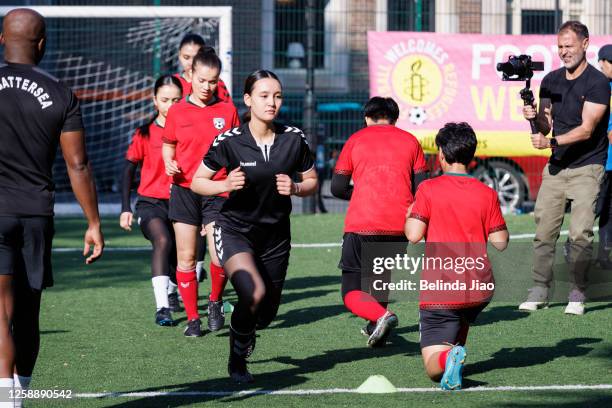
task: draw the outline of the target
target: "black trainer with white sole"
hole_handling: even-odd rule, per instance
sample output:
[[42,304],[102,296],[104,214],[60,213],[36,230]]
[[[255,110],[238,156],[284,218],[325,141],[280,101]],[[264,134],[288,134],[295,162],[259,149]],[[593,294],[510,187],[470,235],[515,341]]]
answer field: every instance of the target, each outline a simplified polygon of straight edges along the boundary
[[200,319],[194,319],[188,321],[187,326],[183,334],[187,337],[199,337],[203,336],[203,334],[201,328],[201,323]]
[[218,301],[208,301],[208,329],[212,332],[220,330],[224,326],[225,320],[225,314],[224,310],[223,299]]
[[171,312],[178,312],[182,311],[182,310],[177,292],[172,293],[168,294],[168,298],[169,308]]

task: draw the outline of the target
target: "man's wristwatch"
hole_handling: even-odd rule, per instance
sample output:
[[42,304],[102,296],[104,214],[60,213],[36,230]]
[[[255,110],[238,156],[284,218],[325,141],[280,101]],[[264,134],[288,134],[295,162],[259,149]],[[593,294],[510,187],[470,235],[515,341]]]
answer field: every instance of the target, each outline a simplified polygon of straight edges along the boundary
[[553,137],[552,139],[551,137],[549,144],[550,142],[550,147],[553,148],[554,148],[558,147],[558,143],[557,139]]

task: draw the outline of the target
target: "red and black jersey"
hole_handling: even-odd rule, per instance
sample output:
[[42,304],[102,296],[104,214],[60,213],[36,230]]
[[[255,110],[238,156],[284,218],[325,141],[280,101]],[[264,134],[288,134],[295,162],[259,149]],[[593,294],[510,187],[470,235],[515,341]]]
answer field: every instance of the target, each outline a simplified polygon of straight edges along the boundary
[[[448,290],[440,288],[421,290],[420,309],[453,309],[466,308],[489,301],[493,294],[493,290],[471,290],[474,280],[485,284],[494,282],[491,266],[486,253],[489,234],[507,229],[501,211],[497,193],[492,189],[479,181],[465,174],[447,173],[439,177],[422,182],[416,194],[415,202],[409,217],[427,223],[425,255],[429,266],[423,268],[422,279],[430,283],[438,281],[444,283],[463,282],[467,290],[459,289]],[[442,259],[447,267],[435,262]]]
[[[177,103],[172,105],[168,113],[162,138],[163,142],[176,145],[176,153],[175,158],[182,172],[173,176],[173,183],[190,189],[192,178],[215,137],[220,133],[228,130],[239,125],[237,110],[233,104],[216,100],[209,105],[202,107],[196,105],[189,101],[189,95]],[[226,175],[226,171],[220,171],[215,176],[214,180],[223,179]]]
[[134,163],[142,163],[140,182],[138,189],[138,193],[142,196],[160,199],[169,199],[170,191],[171,177],[166,175],[164,162],[162,156],[162,136],[164,128],[153,122],[149,127],[149,137],[144,137],[138,129],[134,134],[131,143],[126,154],[126,159]]
[[373,235],[403,235],[405,221],[407,210],[413,200],[411,179],[414,174],[427,171],[423,151],[417,139],[411,134],[392,125],[374,125],[365,128],[352,135],[344,146],[335,167],[335,173],[352,176],[354,188],[346,216],[344,232]]
[[[216,93],[218,98],[222,101],[228,102],[232,102],[231,96],[224,82],[220,79],[219,79]],[[191,94],[192,90],[192,84],[185,79],[181,74],[178,73],[173,75],[178,78],[181,83],[182,87],[182,92],[183,96]]]
[[425,239],[428,242],[473,243],[486,243],[490,233],[507,229],[501,211],[497,193],[492,189],[469,175],[463,174],[447,173],[441,176],[422,182],[419,186],[413,208],[409,217],[420,220],[427,224]]

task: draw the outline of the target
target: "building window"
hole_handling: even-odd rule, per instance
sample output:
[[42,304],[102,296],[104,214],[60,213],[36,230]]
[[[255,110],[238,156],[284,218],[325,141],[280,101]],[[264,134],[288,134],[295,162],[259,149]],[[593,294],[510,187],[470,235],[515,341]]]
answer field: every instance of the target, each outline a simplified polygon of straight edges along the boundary
[[413,0],[387,0],[387,10],[388,16],[387,27],[387,31],[418,31],[420,22],[420,31],[424,31],[431,32],[435,31],[435,0],[421,0],[421,12],[420,19],[417,13],[417,2]]
[[[306,33],[305,10],[306,0],[262,0],[262,32],[261,67],[275,71],[282,81],[285,89],[303,91],[306,77]],[[350,45],[349,36],[349,3],[353,0],[315,0],[315,72],[317,89],[329,92],[347,92],[349,88]]]
[[[274,6],[274,64],[275,68],[299,68],[305,66],[305,54],[307,42],[306,8],[307,0],[276,0]],[[315,68],[323,68],[325,56],[325,20],[324,18],[325,0],[315,0]]]
[[555,10],[521,10],[521,34],[555,34],[557,29],[555,19]]

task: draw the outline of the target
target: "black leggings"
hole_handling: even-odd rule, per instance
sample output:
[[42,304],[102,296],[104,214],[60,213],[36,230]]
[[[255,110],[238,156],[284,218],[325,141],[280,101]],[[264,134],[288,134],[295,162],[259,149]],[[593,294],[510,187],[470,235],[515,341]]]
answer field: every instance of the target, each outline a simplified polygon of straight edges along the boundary
[[[284,281],[288,265],[288,255],[264,262],[259,261],[251,253],[241,252],[234,255],[224,263],[224,268],[238,296],[238,301],[232,314],[231,325],[234,330],[241,333],[250,333],[256,329],[262,329],[268,326],[276,316],[279,308]],[[276,276],[277,280],[272,280],[269,276]]]
[[169,276],[175,283],[175,277],[177,261],[176,244],[173,228],[170,222],[158,217],[141,221],[141,229],[145,238],[151,242],[153,247],[151,259],[151,267],[152,277],[161,276]]

